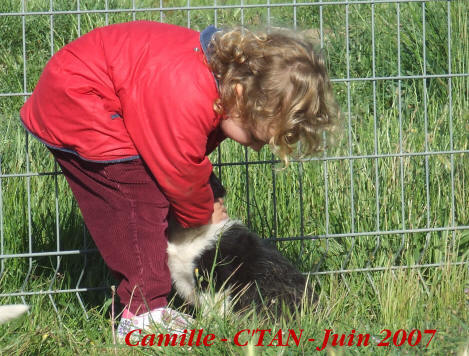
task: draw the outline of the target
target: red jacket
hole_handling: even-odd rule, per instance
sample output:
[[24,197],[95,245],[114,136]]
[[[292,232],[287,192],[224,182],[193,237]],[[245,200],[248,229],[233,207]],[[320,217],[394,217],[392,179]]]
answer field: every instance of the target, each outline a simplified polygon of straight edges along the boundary
[[206,63],[199,32],[176,26],[147,21],[139,21],[98,28],[67,45],[54,55],[46,66],[32,95],[21,109],[21,119],[26,129],[50,147],[71,151],[88,161],[111,162],[134,159],[139,156],[145,161],[170,202],[179,221],[185,227],[208,223],[213,210],[213,196],[208,183],[212,166],[207,156],[224,138],[219,127],[220,117],[213,111],[213,104],[218,96],[216,82]]

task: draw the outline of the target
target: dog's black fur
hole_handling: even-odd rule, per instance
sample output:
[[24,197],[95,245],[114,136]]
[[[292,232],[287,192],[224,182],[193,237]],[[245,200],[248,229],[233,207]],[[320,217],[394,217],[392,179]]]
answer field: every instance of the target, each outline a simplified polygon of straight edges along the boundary
[[[198,271],[198,276],[194,275],[196,294],[206,291],[209,285],[206,277],[211,275],[212,284],[217,292],[223,289],[229,290],[231,297],[235,301],[234,308],[238,310],[254,305],[258,310],[266,308],[277,316],[284,310],[293,310],[300,307],[304,293],[310,294],[307,299],[311,300],[312,296],[311,289],[307,287],[307,279],[284,257],[268,241],[261,238],[239,222],[230,222],[226,230],[222,231],[218,239],[214,239],[194,260],[195,271]],[[210,180],[215,199],[223,197],[226,192],[218,178],[212,173]]]
[[[257,235],[241,224],[234,224],[220,236],[218,244],[205,251],[196,263],[198,270],[209,276],[213,268],[213,279],[215,290],[219,290],[224,286],[232,287],[231,294],[235,294],[240,291],[239,298],[235,305],[236,309],[241,309],[254,304],[258,309],[267,308],[275,313],[281,312],[281,304],[285,304],[286,308],[293,309],[300,306],[303,295],[305,291],[306,279],[293,265],[274,248],[264,240],[260,239]],[[208,284],[200,283],[200,288],[207,288]]]

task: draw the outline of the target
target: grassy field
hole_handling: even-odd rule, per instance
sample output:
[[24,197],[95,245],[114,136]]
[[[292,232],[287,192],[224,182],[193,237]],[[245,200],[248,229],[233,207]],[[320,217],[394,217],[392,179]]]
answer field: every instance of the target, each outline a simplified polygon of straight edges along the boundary
[[[469,225],[469,80],[467,76],[446,77],[437,75],[469,73],[468,1],[458,1],[365,4],[330,4],[322,6],[287,6],[209,9],[152,11],[13,16],[4,15],[23,11],[21,0],[0,1],[0,195],[1,255],[95,248],[84,228],[75,200],[44,146],[24,133],[17,114],[25,98],[21,93],[32,91],[48,58],[60,47],[97,26],[136,19],[150,19],[187,26],[199,30],[216,22],[219,26],[243,23],[254,28],[268,24],[305,30],[323,45],[338,102],[342,108],[343,128],[335,146],[319,158],[305,162],[294,162],[283,172],[266,147],[259,154],[227,141],[211,158],[229,191],[227,202],[230,214],[243,220],[266,238],[290,238],[276,244],[303,272],[317,272],[311,278],[321,299],[317,306],[306,306],[289,320],[271,320],[255,314],[201,318],[198,327],[219,337],[231,338],[241,329],[304,329],[304,338],[316,338],[316,342],[303,341],[299,347],[252,347],[257,341],[243,348],[220,342],[209,348],[194,347],[191,354],[309,354],[315,352],[327,328],[347,335],[353,331],[373,336],[371,345],[329,348],[321,351],[330,355],[361,354],[461,354],[469,346],[469,276],[467,264],[456,264],[469,261],[469,230],[456,228]],[[0,294],[100,287],[95,291],[26,295],[23,300],[32,306],[30,316],[0,327],[0,354],[48,355],[53,354],[182,354],[181,348],[112,348],[110,317],[111,292],[109,286],[113,283],[98,253],[1,259],[0,272]],[[159,8],[159,0],[80,0],[80,10],[121,9]],[[417,346],[377,347],[377,341],[384,338],[383,330],[422,330],[422,341]],[[50,10],[50,0],[25,0],[25,12],[44,12]],[[77,0],[53,0],[54,11],[77,10]],[[185,7],[188,1],[163,1],[165,7]],[[213,7],[213,1],[191,0],[189,5]],[[21,297],[2,297],[0,303],[21,302]],[[423,334],[424,329],[438,330],[428,347],[429,334]],[[239,5],[240,1],[217,1],[218,6]],[[261,0],[244,0],[245,5],[261,4]],[[424,267],[397,269],[389,267],[423,265]],[[346,80],[344,78],[373,78],[378,80]],[[344,269],[345,273],[325,273]],[[270,4],[287,3],[271,0]],[[46,173],[30,176],[30,172]]]

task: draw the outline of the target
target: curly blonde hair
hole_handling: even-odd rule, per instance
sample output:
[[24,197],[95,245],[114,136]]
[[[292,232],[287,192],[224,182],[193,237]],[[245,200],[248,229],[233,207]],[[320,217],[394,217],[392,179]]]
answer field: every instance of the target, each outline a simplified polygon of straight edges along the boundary
[[[242,27],[215,33],[209,47],[210,58],[209,65],[219,83],[220,98],[215,104],[215,108],[220,114],[241,117],[246,128],[253,129],[258,123],[265,122],[274,134],[269,143],[273,149],[288,166],[288,156],[299,158],[305,158],[321,152],[324,148],[322,133],[326,131],[333,131],[337,126],[339,115],[324,61],[313,49],[313,44],[293,31],[281,30],[254,33]],[[243,88],[241,97],[236,90],[236,84],[241,84]]]

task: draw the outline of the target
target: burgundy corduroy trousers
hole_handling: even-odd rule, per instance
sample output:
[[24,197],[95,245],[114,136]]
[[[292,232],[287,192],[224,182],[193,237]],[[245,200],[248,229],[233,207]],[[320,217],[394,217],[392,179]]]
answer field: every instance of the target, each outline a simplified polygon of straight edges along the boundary
[[171,280],[167,262],[167,227],[169,203],[149,170],[141,159],[117,163],[94,163],[83,160],[71,153],[50,149],[61,168],[77,201],[89,231],[106,264],[120,281],[117,291],[122,304],[126,305],[133,314],[140,314],[167,304],[167,296],[171,288]]

